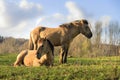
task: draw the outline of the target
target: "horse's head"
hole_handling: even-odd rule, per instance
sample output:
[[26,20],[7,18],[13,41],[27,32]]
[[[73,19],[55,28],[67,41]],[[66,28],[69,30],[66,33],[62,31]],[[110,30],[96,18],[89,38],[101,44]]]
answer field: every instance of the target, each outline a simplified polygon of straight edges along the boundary
[[92,33],[90,29],[90,25],[87,20],[83,19],[81,20],[76,20],[74,23],[75,25],[79,27],[80,33],[81,33],[87,37],[87,38],[91,38],[92,37]]
[[38,48],[37,49],[37,58],[41,59],[40,58],[41,56],[50,52],[51,50],[53,53],[54,48],[50,41],[48,39],[44,38],[40,38],[37,43]]

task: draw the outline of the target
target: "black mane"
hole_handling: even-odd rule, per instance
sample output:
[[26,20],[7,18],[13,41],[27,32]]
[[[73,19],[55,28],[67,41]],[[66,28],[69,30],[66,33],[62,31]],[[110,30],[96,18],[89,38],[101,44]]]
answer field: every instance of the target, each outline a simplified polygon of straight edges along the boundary
[[83,20],[84,25],[85,24],[88,24],[88,21],[87,20]]
[[68,29],[72,28],[73,24],[71,23],[65,23],[59,26],[60,27],[67,28]]
[[53,56],[54,54],[54,47],[52,43],[51,44],[50,40],[46,39],[48,43],[49,44],[52,51]]

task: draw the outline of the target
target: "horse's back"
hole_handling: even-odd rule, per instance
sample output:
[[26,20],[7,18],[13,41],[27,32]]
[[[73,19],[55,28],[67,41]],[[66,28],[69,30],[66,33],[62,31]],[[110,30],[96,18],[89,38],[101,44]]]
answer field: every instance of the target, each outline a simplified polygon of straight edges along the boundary
[[[31,31],[30,36],[32,37],[29,39],[32,39],[33,43],[38,42],[36,41],[40,38],[46,38],[51,41],[51,43],[55,46],[60,46],[61,44],[62,39],[65,35],[65,32],[64,28],[59,27],[57,28],[51,28],[39,26],[40,27],[37,27]],[[32,43],[32,42],[31,41],[31,43]]]
[[46,38],[51,41],[51,43],[55,46],[59,46],[61,42],[61,37],[62,37],[61,33],[62,33],[61,29],[57,28],[46,28],[45,30],[40,32],[40,35],[39,33],[40,38]]

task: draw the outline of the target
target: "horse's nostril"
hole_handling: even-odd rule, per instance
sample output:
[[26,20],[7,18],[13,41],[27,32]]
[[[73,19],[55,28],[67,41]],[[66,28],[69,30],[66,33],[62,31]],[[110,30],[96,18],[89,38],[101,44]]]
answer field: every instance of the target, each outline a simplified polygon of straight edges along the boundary
[[37,54],[37,58],[40,59],[41,55],[39,54]]

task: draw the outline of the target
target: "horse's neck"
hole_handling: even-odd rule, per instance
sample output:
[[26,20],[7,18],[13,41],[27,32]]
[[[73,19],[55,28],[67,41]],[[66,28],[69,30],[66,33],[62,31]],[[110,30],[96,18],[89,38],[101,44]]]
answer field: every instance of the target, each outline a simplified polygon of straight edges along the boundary
[[77,29],[72,28],[74,29],[70,29],[68,33],[69,37],[72,39],[76,37],[76,36],[80,34],[80,33],[79,29],[75,28]]

